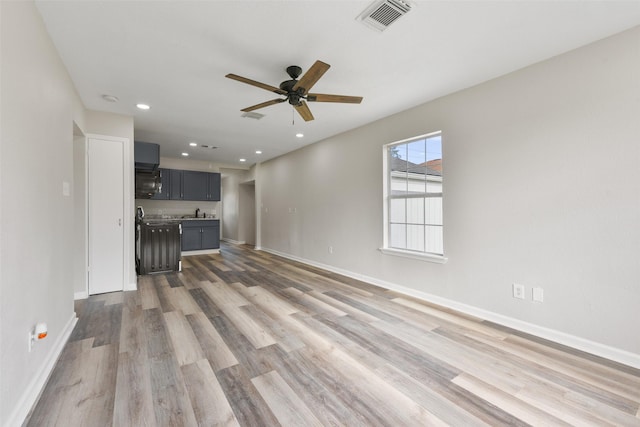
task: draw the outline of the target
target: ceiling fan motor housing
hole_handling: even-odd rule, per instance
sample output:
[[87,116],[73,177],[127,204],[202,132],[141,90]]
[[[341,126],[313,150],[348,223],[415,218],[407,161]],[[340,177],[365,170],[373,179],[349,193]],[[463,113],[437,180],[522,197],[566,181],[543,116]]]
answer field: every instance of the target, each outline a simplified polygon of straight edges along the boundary
[[[303,98],[304,88],[299,88],[294,91],[293,88],[298,81],[294,78],[295,79],[285,81],[279,84],[279,88],[287,92],[287,98],[288,102],[292,105],[300,105],[301,101],[304,97]],[[290,68],[294,67],[300,70],[300,67],[291,66],[293,67],[287,67],[288,73]]]
[[291,80],[283,81],[284,82],[280,83],[279,88],[289,93],[293,92],[292,88],[297,82],[297,80],[293,79],[295,80]]
[[302,72],[302,71],[301,67],[293,65],[286,68],[286,70],[287,74],[294,80],[295,80],[299,77]]

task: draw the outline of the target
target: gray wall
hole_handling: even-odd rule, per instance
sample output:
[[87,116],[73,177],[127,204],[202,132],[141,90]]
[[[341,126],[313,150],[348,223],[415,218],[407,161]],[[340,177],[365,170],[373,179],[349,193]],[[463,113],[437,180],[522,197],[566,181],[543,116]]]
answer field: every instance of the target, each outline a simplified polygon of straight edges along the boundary
[[[259,165],[256,181],[260,186],[261,245],[265,249],[312,262],[467,310],[640,366],[640,340],[636,327],[640,293],[640,143],[640,108],[638,97],[640,90],[640,27],[466,90],[433,101]],[[383,239],[382,146],[387,143],[439,130],[443,131],[445,255],[449,262],[440,264],[385,255],[378,251]],[[527,300],[514,299],[510,294],[512,282],[526,285]],[[545,302],[533,304],[529,293],[534,285],[545,289]]]

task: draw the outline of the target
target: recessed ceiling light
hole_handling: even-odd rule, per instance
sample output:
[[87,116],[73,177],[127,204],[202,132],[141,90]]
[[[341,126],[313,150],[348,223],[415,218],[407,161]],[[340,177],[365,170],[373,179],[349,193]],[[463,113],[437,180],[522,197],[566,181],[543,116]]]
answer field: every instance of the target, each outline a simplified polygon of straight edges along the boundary
[[101,97],[106,101],[114,103],[119,101],[117,97],[112,95],[105,94]]
[[194,147],[198,145],[196,142],[190,142],[189,145]]
[[246,159],[242,158],[238,160],[241,162],[246,162]]
[[301,138],[304,137],[304,134],[300,133],[298,133],[295,135],[297,138]]
[[182,156],[189,156],[189,153],[185,152],[184,152],[180,154],[182,154]]
[[257,151],[256,149],[255,154],[262,154],[262,151],[258,150]]
[[149,110],[150,108],[150,106],[146,104],[140,103],[136,104],[136,106],[138,109],[145,110]]

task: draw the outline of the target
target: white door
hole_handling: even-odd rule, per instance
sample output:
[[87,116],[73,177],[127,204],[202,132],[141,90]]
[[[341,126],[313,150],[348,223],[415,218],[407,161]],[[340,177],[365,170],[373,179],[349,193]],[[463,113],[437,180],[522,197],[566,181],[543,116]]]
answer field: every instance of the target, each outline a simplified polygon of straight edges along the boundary
[[123,158],[124,150],[123,141],[90,138],[88,142],[88,202],[89,278],[89,294],[97,294],[116,291],[122,291],[124,287],[124,229],[123,225],[124,203],[124,162]]

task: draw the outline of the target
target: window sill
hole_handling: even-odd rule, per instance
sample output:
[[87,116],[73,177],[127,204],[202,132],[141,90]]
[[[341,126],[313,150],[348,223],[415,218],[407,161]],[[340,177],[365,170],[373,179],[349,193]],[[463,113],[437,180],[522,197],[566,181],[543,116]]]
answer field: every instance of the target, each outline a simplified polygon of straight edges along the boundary
[[385,248],[378,248],[383,254],[408,258],[429,262],[443,264],[447,262],[448,258],[441,255],[432,254],[426,253],[421,253],[397,249]]

